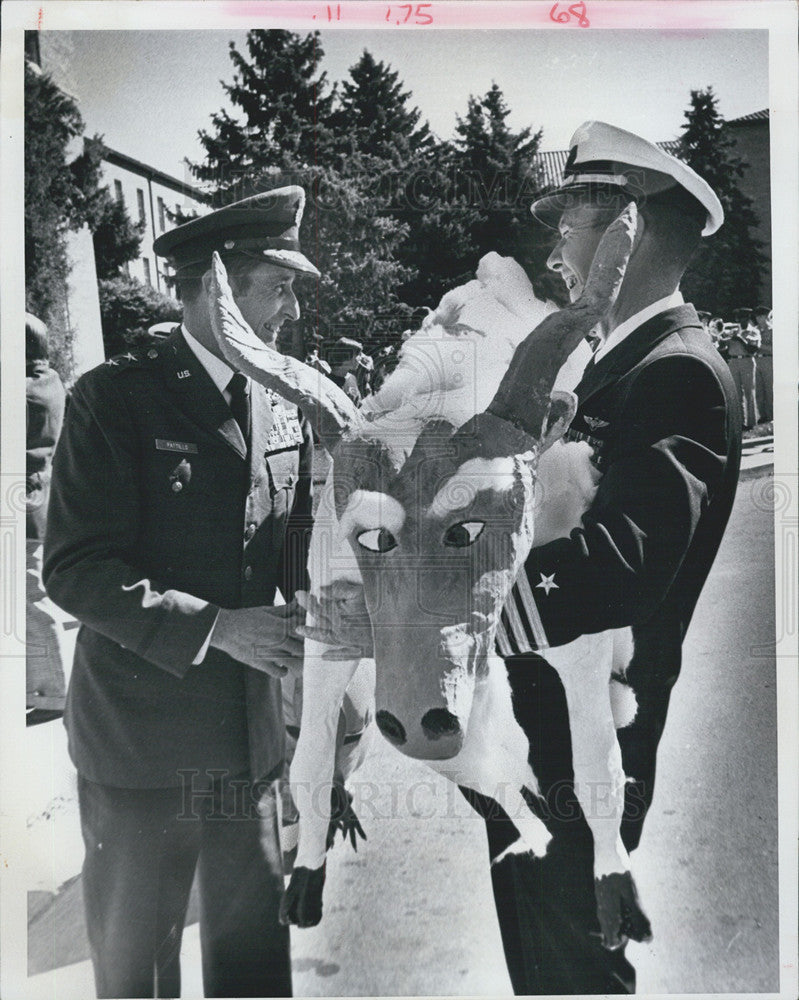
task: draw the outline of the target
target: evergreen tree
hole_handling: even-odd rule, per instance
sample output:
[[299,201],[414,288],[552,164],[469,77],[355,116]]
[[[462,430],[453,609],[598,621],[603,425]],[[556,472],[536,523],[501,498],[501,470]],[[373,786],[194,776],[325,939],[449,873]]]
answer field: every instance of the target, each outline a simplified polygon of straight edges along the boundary
[[412,93],[403,89],[398,73],[382,61],[377,62],[368,50],[364,51],[358,62],[350,68],[350,79],[342,83],[338,106],[329,119],[329,125],[338,135],[347,151],[356,150],[388,160],[406,159],[417,151],[431,148],[432,138],[427,122],[419,124],[421,113],[418,108],[407,106]]
[[72,378],[72,348],[66,314],[66,294],[70,268],[67,256],[67,234],[87,224],[92,227],[101,215],[104,195],[99,186],[99,155],[91,148],[69,163],[69,146],[83,131],[84,125],[76,102],[60,89],[50,76],[31,63],[26,63],[24,103],[25,126],[24,147],[25,186],[24,203],[26,308],[46,322],[49,328],[51,361],[66,382]]
[[541,177],[535,161],[542,135],[541,129],[534,133],[530,126],[518,132],[513,132],[506,121],[511,113],[501,90],[495,82],[482,98],[469,96],[465,118],[457,117],[455,144],[459,186],[479,212],[479,220],[472,230],[472,237],[480,256],[492,250],[504,255],[511,255],[529,268],[536,269],[540,264],[532,253],[530,205],[541,187]]
[[68,165],[68,145],[83,131],[83,122],[75,102],[61,91],[50,76],[26,63],[25,72],[25,239],[26,307],[50,325],[58,320],[54,314],[64,293],[69,271],[66,250],[65,235],[69,228],[79,228],[83,221],[82,212],[84,197]]
[[373,196],[372,185],[383,161],[370,153],[354,150],[347,156],[337,156],[343,142],[334,136],[331,121],[337,95],[318,68],[323,56],[318,34],[303,36],[282,31],[249,31],[247,38],[248,59],[230,45],[235,69],[234,84],[222,84],[232,103],[244,113],[244,122],[235,121],[225,110],[211,116],[216,134],[199,133],[208,157],[203,164],[190,165],[195,176],[212,187],[214,204],[222,204],[286,184],[301,184],[308,198],[300,239],[323,273],[318,285],[302,280],[295,285],[301,305],[301,328],[307,344],[315,333],[329,341],[347,334],[375,347],[400,334],[408,312],[398,301],[396,289],[409,275],[395,255],[406,231],[401,221],[393,219]]
[[246,42],[248,55],[243,54],[230,42],[230,57],[234,65],[234,78],[231,84],[221,83],[233,106],[242,113],[244,119],[233,118],[225,108],[212,115],[213,131],[200,131],[199,136],[206,155],[203,163],[189,164],[194,176],[213,187],[216,204],[222,204],[239,199],[245,190],[252,192],[273,187],[271,176],[275,170],[287,171],[319,162],[329,142],[328,118],[336,95],[328,90],[326,74],[318,69],[324,54],[318,32],[301,37],[290,31],[272,29],[248,31]]
[[543,288],[540,279],[547,274],[545,264],[551,242],[548,232],[543,241],[535,231],[529,209],[541,186],[540,172],[535,161],[542,133],[527,127],[515,133],[506,122],[510,112],[501,89],[495,83],[482,98],[469,97],[465,117],[458,116],[454,141],[440,143],[427,155],[406,187],[404,202],[408,209],[411,234],[402,254],[403,261],[416,261],[419,275],[402,290],[403,299],[414,305],[433,305],[444,292],[473,276],[479,258],[490,251],[514,257],[525,267],[539,294],[552,295],[548,282]]
[[703,244],[686,272],[682,284],[684,294],[699,307],[728,318],[732,310],[744,306],[754,306],[757,302],[765,264],[761,250],[762,244],[752,235],[758,221],[751,199],[740,189],[739,182],[747,167],[734,151],[734,143],[718,110],[718,101],[711,88],[692,91],[677,155],[707,181],[719,197],[725,212],[725,222],[719,231]]

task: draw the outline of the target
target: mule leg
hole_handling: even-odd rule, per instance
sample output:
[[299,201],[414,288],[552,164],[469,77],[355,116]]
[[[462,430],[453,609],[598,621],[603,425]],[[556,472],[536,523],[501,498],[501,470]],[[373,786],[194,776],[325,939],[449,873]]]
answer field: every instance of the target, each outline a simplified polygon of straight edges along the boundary
[[640,907],[630,871],[630,860],[621,838],[620,830],[624,804],[625,779],[610,701],[609,686],[613,659],[614,637],[612,631],[581,637],[566,646],[547,651],[547,658],[559,673],[566,697],[572,746],[575,792],[592,834],[594,845],[594,871],[599,921],[606,947],[617,947],[623,943],[625,934],[638,940],[649,939],[651,932],[649,922]]
[[290,771],[291,793],[299,813],[299,841],[294,870],[281,907],[281,920],[301,926],[313,926],[319,923],[322,913],[322,895],[327,836],[331,817],[331,793],[336,757],[336,739],[344,694],[360,660],[326,661],[320,658],[326,647],[307,639],[303,676],[303,703],[299,738]]

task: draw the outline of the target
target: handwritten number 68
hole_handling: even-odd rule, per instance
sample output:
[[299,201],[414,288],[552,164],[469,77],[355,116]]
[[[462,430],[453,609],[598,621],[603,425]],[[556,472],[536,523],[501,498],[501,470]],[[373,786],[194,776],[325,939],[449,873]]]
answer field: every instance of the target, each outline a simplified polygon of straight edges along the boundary
[[577,19],[579,27],[589,27],[590,23],[586,15],[586,11],[585,2],[580,2],[574,3],[566,9],[562,9],[558,11],[559,4],[555,2],[550,11],[550,19],[555,22],[561,24],[566,24],[573,18]]

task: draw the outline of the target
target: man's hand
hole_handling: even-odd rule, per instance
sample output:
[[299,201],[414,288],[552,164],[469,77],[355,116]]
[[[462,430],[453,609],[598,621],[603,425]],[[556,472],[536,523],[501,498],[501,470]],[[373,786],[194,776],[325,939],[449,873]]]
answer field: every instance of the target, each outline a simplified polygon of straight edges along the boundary
[[210,645],[220,649],[236,660],[264,673],[280,678],[289,673],[300,675],[302,671],[304,643],[297,635],[298,629],[304,619],[304,615],[293,600],[289,605],[274,607],[264,606],[232,610],[226,609],[220,610],[211,638]]
[[347,660],[373,657],[373,636],[362,584],[344,580],[336,580],[322,588],[319,598],[303,591],[297,591],[297,600],[314,619],[314,626],[303,625],[297,629],[298,634],[332,647],[322,658],[328,660]]

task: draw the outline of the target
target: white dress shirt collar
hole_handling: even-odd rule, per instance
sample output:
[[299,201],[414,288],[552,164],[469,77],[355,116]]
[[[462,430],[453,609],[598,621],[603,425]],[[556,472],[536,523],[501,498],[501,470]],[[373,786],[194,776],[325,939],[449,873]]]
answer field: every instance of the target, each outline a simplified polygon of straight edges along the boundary
[[181,331],[188,345],[226,400],[229,401],[228,385],[234,372],[228,364],[213,354],[197,340],[194,336],[190,334],[185,325],[181,325]]
[[674,293],[652,303],[617,326],[603,343],[599,346],[594,355],[594,360],[598,360],[623,341],[633,331],[664,311],[675,307],[684,304],[684,300],[679,288]]

